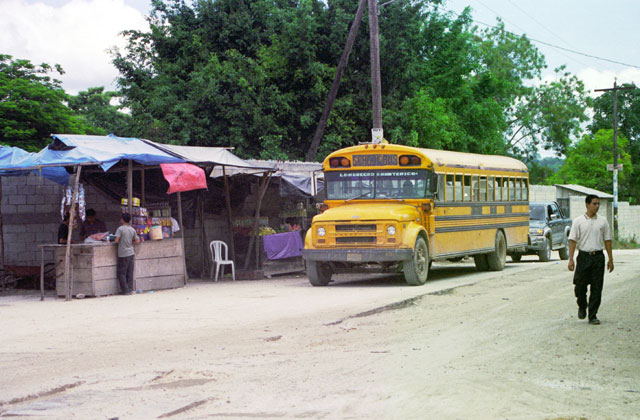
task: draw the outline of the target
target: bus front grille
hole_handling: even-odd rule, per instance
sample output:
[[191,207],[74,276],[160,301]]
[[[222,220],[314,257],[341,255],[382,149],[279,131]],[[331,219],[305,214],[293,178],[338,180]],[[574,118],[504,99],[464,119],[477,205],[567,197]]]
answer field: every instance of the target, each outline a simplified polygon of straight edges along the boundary
[[336,239],[336,243],[339,244],[351,244],[366,243],[370,244],[372,243],[376,243],[376,237],[337,237]]
[[337,232],[376,232],[376,224],[339,224],[334,227]]

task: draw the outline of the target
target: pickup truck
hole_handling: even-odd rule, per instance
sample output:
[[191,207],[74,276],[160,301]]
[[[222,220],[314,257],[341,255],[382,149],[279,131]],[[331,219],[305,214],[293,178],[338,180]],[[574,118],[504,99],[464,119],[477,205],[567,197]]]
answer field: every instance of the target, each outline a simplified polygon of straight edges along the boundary
[[522,255],[537,254],[541,262],[546,262],[550,260],[552,250],[558,250],[561,260],[567,260],[569,256],[568,238],[572,222],[570,218],[566,217],[556,201],[549,201],[547,202],[531,202],[529,206],[530,210],[529,235],[528,243],[525,252],[516,252],[510,253],[511,259],[516,262],[521,260]]

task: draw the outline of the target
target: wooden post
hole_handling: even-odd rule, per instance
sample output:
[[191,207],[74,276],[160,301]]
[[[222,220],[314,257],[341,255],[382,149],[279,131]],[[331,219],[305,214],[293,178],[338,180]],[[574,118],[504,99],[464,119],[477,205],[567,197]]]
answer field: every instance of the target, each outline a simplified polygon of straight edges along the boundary
[[204,211],[204,191],[198,191],[198,208],[200,223],[200,232],[201,248],[202,252],[201,256],[200,273],[201,278],[205,277],[207,260],[209,254],[206,233]]
[[186,286],[188,278],[186,262],[185,243],[184,245],[185,239],[185,229],[183,223],[182,213],[181,196],[181,192],[179,191],[177,192],[178,210],[178,220],[180,227],[181,236],[182,242],[183,262],[184,266],[184,285]]
[[133,173],[133,162],[132,160],[128,160],[127,175],[127,186],[128,208],[128,212],[131,216],[133,212],[132,209],[133,205],[132,201],[133,195],[133,179],[132,181],[133,176],[132,171]]
[[[4,270],[5,260],[5,244],[2,213],[1,207],[2,197],[2,181],[3,177],[1,175],[0,177],[0,245],[1,249],[2,267]],[[4,280],[2,283],[2,289],[4,290],[6,286]]]
[[44,247],[41,247],[41,256],[40,277],[40,283],[41,301],[44,301]]
[[261,206],[262,200],[267,189],[270,178],[271,172],[266,171],[264,174],[260,184],[257,201],[253,225],[249,244],[248,249],[243,268],[245,271],[248,267],[255,239],[258,234],[258,229]]
[[72,293],[73,281],[71,274],[71,256],[70,252],[73,229],[73,225],[75,213],[76,202],[78,191],[78,185],[82,166],[76,164],[76,170],[74,182],[74,186],[71,205],[69,213],[69,221],[65,257],[65,266],[64,270],[65,276],[65,285],[67,289],[66,298],[67,301],[71,300]]
[[141,173],[141,206],[144,207],[145,207],[145,171],[144,166],[142,166]]
[[222,168],[223,172],[223,176],[227,214],[228,228],[230,233],[229,242],[229,246],[231,253],[231,259],[235,262],[235,250],[233,234],[233,226],[231,213],[230,192],[228,180],[225,168],[224,164]]

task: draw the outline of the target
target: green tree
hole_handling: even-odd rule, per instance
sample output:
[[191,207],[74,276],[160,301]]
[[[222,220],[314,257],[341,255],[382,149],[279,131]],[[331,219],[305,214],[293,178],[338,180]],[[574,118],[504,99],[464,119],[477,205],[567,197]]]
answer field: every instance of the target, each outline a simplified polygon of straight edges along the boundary
[[28,60],[18,59],[14,60],[12,56],[0,54],[0,144],[15,146],[31,151],[38,151],[49,142],[51,133],[85,134],[90,128],[65,104],[69,97],[62,88],[59,80],[51,78],[48,74],[53,73],[64,74],[63,70],[58,64],[53,67],[45,63],[36,66]]
[[111,105],[112,99],[118,98],[120,94],[114,91],[104,91],[104,87],[92,87],[87,90],[79,92],[77,96],[69,96],[69,107],[84,119],[87,125],[92,127],[93,133],[103,135],[112,133],[121,136],[125,137],[130,135],[131,126],[131,117],[127,114],[120,111],[121,106]]
[[[608,171],[606,164],[613,164],[613,130],[603,130],[598,131],[593,135],[585,135],[574,145],[568,148],[566,161],[555,174],[551,177],[550,182],[557,184],[577,184],[607,192],[612,192],[612,172]],[[628,139],[623,136],[618,136],[618,145],[620,155],[619,164],[623,164],[623,170],[619,172],[618,179],[619,185],[627,187],[629,182],[629,176],[632,172],[631,155],[626,151],[629,145]]]
[[592,104],[585,91],[583,83],[576,76],[565,71],[563,66],[555,70],[556,79],[532,88],[529,93],[518,99],[510,116],[509,127],[507,131],[508,141],[507,146],[513,154],[520,155],[527,160],[536,156],[538,147],[553,151],[559,156],[566,154],[570,144],[581,136],[582,132],[581,124],[587,121],[586,109]]

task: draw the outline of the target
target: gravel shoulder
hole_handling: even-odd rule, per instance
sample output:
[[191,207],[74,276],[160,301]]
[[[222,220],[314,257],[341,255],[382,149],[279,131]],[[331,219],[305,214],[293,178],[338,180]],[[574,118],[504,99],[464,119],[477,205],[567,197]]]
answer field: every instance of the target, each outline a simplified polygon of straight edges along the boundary
[[235,418],[386,419],[640,419],[640,310],[640,251],[615,251],[616,271],[606,275],[599,327],[578,320],[571,277],[563,260],[539,263],[531,256],[518,263],[509,263],[502,273],[476,273],[471,263],[435,264],[429,282],[423,287],[406,287],[401,278],[377,275],[342,276],[328,288],[312,288],[304,276],[241,282],[192,282],[187,288],[139,295],[66,301],[50,298],[41,303],[35,294],[0,295],[0,417],[66,419]]

